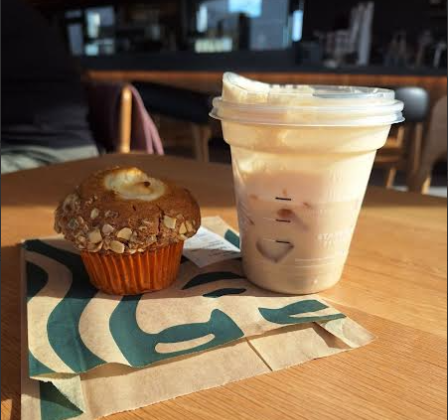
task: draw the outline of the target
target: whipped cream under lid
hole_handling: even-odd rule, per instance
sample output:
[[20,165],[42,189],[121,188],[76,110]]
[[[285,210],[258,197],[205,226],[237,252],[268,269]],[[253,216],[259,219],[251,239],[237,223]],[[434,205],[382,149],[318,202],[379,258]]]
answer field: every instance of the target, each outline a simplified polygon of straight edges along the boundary
[[387,125],[403,121],[403,103],[395,99],[395,92],[389,89],[347,86],[293,85],[273,85],[251,80],[233,73],[225,73],[223,80],[223,92],[222,97],[214,99],[213,104],[214,108],[210,115],[217,119],[245,124],[281,125],[298,126],[304,125],[313,126],[354,126]]

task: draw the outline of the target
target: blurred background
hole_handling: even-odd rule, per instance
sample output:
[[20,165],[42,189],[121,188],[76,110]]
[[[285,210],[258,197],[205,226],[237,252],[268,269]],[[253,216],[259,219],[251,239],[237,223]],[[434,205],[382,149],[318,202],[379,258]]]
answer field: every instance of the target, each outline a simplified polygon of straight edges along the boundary
[[[100,128],[100,123],[91,122],[93,133],[101,152],[137,150],[160,152],[158,144],[147,147],[134,139],[138,123],[150,138],[152,120],[158,129],[164,153],[205,161],[230,163],[229,149],[222,139],[220,127],[208,117],[212,97],[220,94],[222,73],[231,70],[266,82],[287,83],[362,85],[394,88],[406,105],[407,122],[394,129],[386,147],[378,156],[372,179],[373,184],[446,195],[447,174],[446,163],[447,27],[447,3],[443,0],[378,0],[367,2],[352,0],[163,0],[129,1],[83,0],[29,0],[34,9],[38,10],[61,39],[70,55],[75,58],[83,81],[97,90],[89,100],[90,108],[111,102],[118,125],[108,131]],[[145,131],[146,111],[151,118],[149,129]],[[107,89],[99,95],[97,89]]]

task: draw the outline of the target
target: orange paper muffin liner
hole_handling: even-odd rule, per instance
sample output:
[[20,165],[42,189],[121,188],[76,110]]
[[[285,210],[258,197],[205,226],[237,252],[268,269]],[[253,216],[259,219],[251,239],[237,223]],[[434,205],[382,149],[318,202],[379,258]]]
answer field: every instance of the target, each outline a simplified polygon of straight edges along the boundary
[[183,241],[152,251],[148,251],[131,255],[123,254],[106,254],[86,252],[82,252],[81,255],[92,284],[100,290],[106,293],[116,295],[134,295],[161,290],[169,287],[175,281],[179,271],[183,248]]

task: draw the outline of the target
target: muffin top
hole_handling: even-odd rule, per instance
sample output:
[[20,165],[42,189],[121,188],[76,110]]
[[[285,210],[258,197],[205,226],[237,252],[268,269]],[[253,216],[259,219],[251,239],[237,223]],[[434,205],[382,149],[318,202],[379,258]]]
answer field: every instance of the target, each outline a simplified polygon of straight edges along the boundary
[[187,239],[195,234],[200,226],[200,211],[197,203],[188,190],[176,186],[169,182],[153,178],[136,167],[118,167],[94,173],[84,181],[60,203],[55,213],[55,230],[73,243],[82,251],[107,253],[128,254],[153,250]]

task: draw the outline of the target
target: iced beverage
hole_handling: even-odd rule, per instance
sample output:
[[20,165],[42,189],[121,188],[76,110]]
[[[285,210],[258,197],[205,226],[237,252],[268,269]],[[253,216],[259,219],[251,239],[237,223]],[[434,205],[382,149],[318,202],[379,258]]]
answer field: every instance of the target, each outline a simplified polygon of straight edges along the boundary
[[395,99],[394,92],[386,89],[320,86],[277,86],[252,81],[228,72],[224,77],[223,97],[215,99],[212,115],[222,121],[224,137],[231,147],[243,261],[246,274],[251,281],[268,290],[292,294],[310,294],[330,288],[339,281],[345,264],[377,150],[385,144],[392,124],[402,121],[403,104]]

